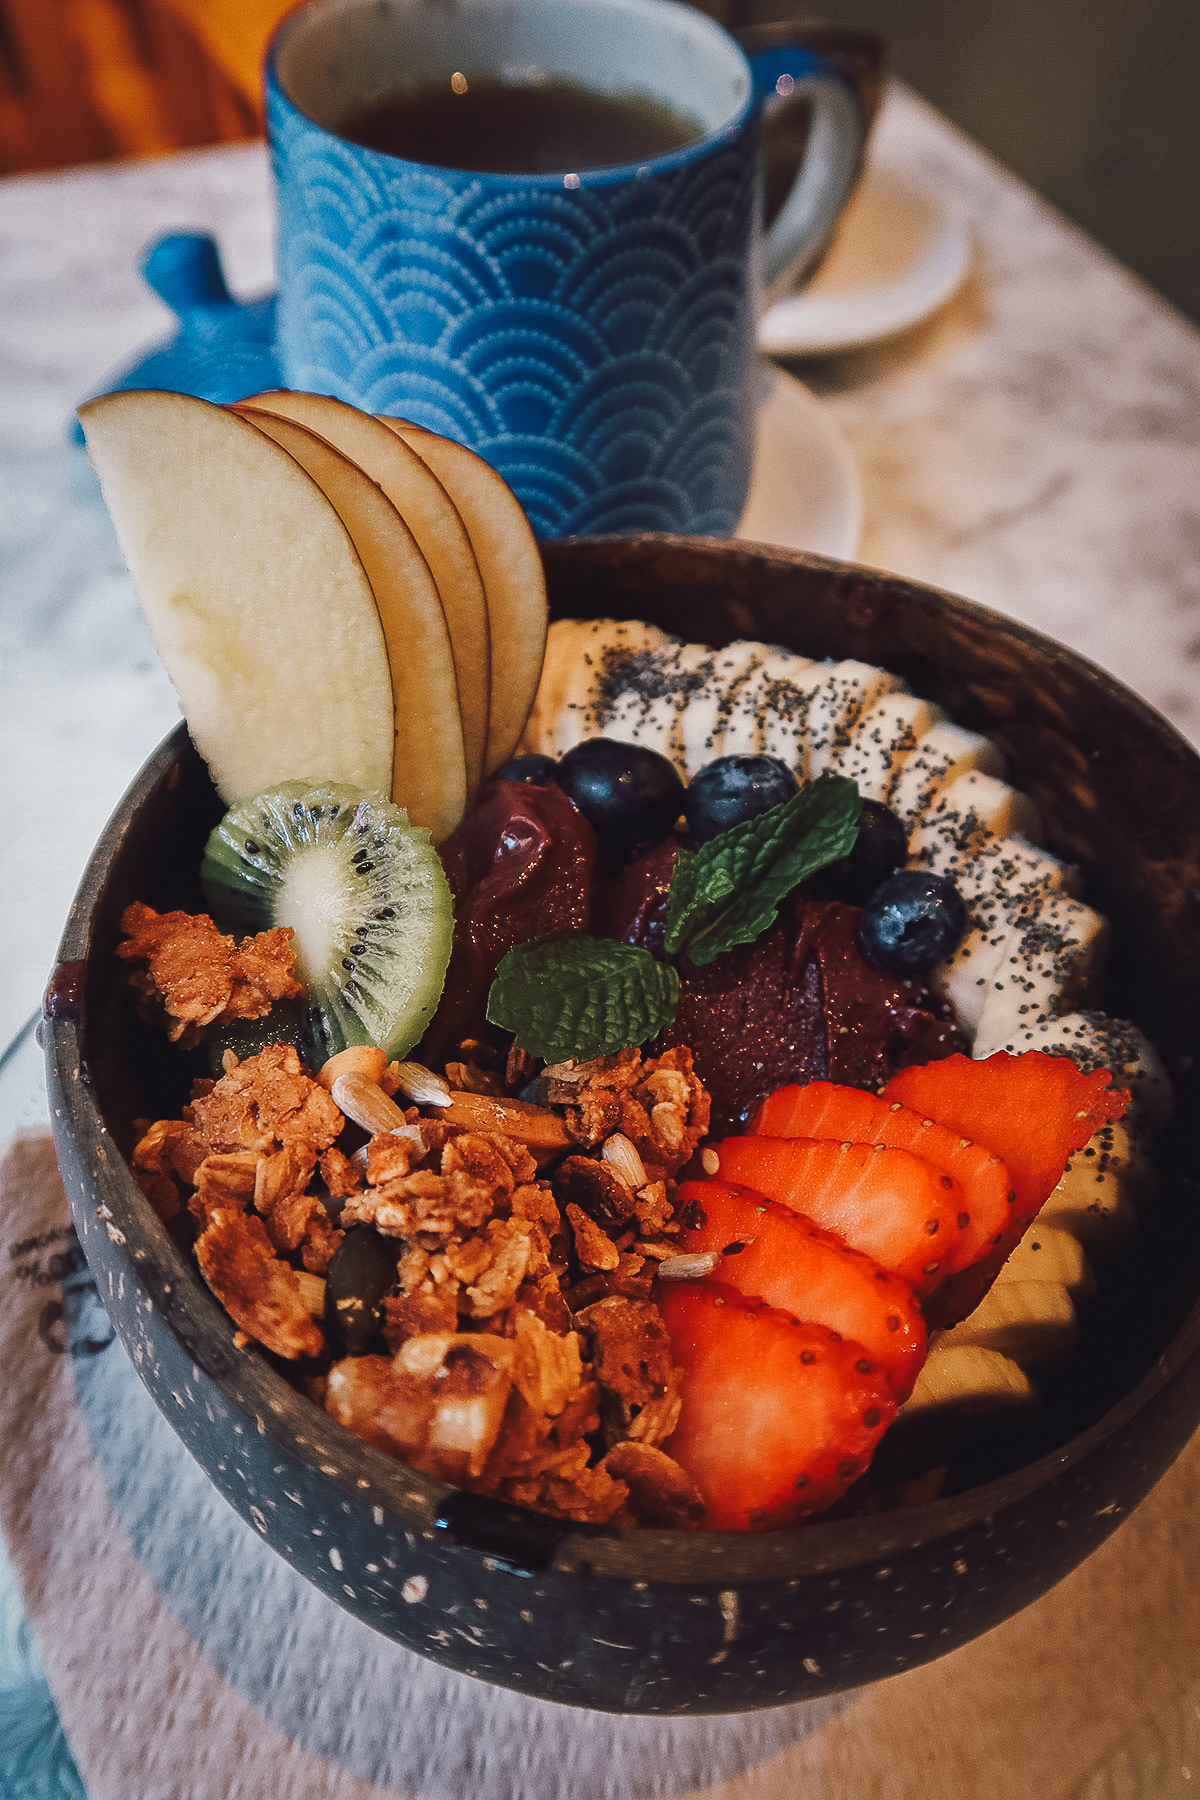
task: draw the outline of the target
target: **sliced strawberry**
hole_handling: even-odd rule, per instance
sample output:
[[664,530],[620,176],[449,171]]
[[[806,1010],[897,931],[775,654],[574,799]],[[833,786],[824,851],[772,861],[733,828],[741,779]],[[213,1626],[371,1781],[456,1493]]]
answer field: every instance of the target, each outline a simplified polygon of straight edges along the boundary
[[920,1157],[891,1146],[841,1141],[752,1136],[726,1139],[714,1146],[722,1179],[747,1186],[800,1213],[909,1282],[920,1296],[930,1293],[957,1259],[965,1207],[959,1182]]
[[953,1177],[961,1184],[966,1221],[957,1250],[943,1261],[948,1274],[979,1260],[997,1245],[1009,1227],[1013,1212],[1013,1187],[1006,1165],[990,1146],[977,1143],[894,1098],[888,1098],[825,1082],[780,1088],[761,1105],[750,1130],[767,1136],[825,1138],[885,1144],[912,1152]]
[[664,1447],[689,1473],[705,1501],[711,1529],[762,1530],[787,1526],[832,1504],[866,1468],[879,1439],[894,1415],[895,1402],[883,1373],[862,1348],[820,1326],[803,1324],[759,1300],[748,1300],[724,1283],[701,1281],[668,1285],[659,1301],[682,1377],[682,1406],[676,1430]]
[[902,1071],[885,1086],[884,1099],[897,1101],[993,1149],[1008,1166],[1015,1190],[1020,1235],[1059,1181],[1070,1157],[1105,1123],[1120,1118],[1128,1106],[1129,1094],[1112,1088],[1109,1071],[1081,1072],[1069,1058],[1030,1050],[1017,1056],[1003,1051],[978,1061],[959,1055]]
[[724,1252],[713,1278],[735,1287],[745,1297],[758,1298],[800,1319],[827,1327],[862,1345],[884,1371],[898,1404],[909,1396],[925,1357],[926,1327],[910,1284],[802,1216],[749,1190],[717,1179],[682,1183],[677,1198],[681,1217],[694,1221],[681,1236],[681,1250]]
[[805,1085],[792,1084],[780,1087],[764,1100],[747,1128],[754,1134],[778,1137],[828,1137],[851,1142],[886,1142],[878,1133],[887,1105],[876,1095],[861,1089],[824,1081],[814,1081]]
[[992,1148],[1008,1168],[1014,1197],[1007,1226],[995,1248],[963,1274],[947,1282],[946,1309],[958,1319],[973,1308],[1061,1178],[1069,1158],[1106,1123],[1122,1116],[1129,1102],[1128,1093],[1111,1087],[1108,1070],[1084,1074],[1068,1058],[1031,1050],[1017,1056],[1003,1051],[978,1061],[958,1054],[941,1062],[904,1069],[887,1084],[883,1096],[922,1113],[951,1130]]

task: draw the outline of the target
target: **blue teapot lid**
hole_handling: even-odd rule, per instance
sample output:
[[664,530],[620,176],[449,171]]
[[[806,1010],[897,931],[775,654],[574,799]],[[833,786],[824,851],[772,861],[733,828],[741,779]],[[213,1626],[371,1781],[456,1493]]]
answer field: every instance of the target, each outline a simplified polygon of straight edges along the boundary
[[[99,387],[97,393],[131,389],[166,389],[225,404],[283,385],[274,348],[275,296],[244,303],[232,297],[223,272],[217,246],[211,234],[171,233],[152,241],[139,260],[142,277],[179,318],[179,331]],[[76,420],[73,435],[82,442],[82,434]]]

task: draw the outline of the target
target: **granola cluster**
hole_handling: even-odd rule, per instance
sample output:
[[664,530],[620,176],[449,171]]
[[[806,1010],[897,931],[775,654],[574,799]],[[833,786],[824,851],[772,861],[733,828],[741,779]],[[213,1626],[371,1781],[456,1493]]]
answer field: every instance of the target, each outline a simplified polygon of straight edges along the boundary
[[[679,1415],[679,1380],[652,1289],[656,1272],[677,1255],[676,1180],[707,1129],[709,1102],[685,1048],[644,1060],[637,1051],[542,1071],[532,1103],[507,1091],[530,1074],[517,1052],[503,1074],[466,1060],[446,1070],[457,1089],[412,1065],[386,1066],[378,1050],[345,1051],[314,1079],[289,1045],[274,1045],[241,1062],[228,1051],[220,1080],[197,1082],[182,1119],[148,1123],[132,1155],[134,1174],[161,1217],[190,1224],[198,1266],[240,1333],[293,1363],[305,1389],[357,1435],[415,1466],[470,1489],[565,1518],[680,1528],[702,1524],[703,1507],[690,1480],[663,1450]],[[383,1288],[371,1305],[377,1328],[364,1353],[348,1354],[341,1309],[364,1312],[336,1253],[352,1233],[367,1234]]]
[[239,945],[234,938],[220,933],[209,915],[192,915],[179,911],[162,914],[139,902],[127,907],[122,916],[123,939],[116,954],[131,964],[130,982],[149,1018],[165,1023],[169,1039],[186,1048],[199,1042],[207,1025],[234,1019],[265,1018],[276,1000],[296,997],[305,990],[297,977],[291,930],[282,926],[247,938]]

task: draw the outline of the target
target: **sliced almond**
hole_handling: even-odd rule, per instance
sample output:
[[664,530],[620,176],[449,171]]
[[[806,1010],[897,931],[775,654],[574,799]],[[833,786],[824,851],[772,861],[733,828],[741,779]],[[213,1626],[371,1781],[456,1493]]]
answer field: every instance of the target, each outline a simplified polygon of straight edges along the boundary
[[563,1121],[556,1113],[522,1101],[506,1100],[454,1090],[448,1105],[440,1109],[438,1117],[445,1122],[472,1130],[500,1132],[526,1145],[533,1151],[565,1149],[570,1143]]
[[704,1279],[715,1272],[721,1261],[721,1251],[711,1251],[682,1253],[659,1261],[657,1273],[660,1279],[669,1281]]
[[442,1107],[448,1105],[451,1095],[451,1089],[446,1079],[418,1063],[406,1061],[393,1065],[392,1073],[400,1089],[414,1104]]
[[361,1128],[374,1134],[406,1129],[407,1123],[404,1114],[392,1099],[365,1074],[354,1070],[336,1076],[331,1085],[331,1095],[339,1110]]

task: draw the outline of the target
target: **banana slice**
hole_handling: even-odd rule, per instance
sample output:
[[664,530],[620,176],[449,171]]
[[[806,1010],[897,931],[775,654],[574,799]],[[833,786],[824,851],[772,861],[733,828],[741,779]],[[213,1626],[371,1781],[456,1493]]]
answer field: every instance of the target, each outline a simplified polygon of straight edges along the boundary
[[[1076,1304],[1091,1298],[1096,1284],[1087,1252],[1118,1248],[1136,1226],[1136,1215],[1114,1169],[1097,1172],[1081,1151],[975,1311],[950,1331],[937,1337],[929,1362],[961,1354],[965,1361],[953,1365],[959,1376],[954,1403],[980,1409],[1006,1403],[1009,1387],[1004,1381],[997,1386],[995,1365],[964,1356],[968,1350],[997,1354],[1016,1365],[1022,1372],[1059,1360],[1074,1348],[1079,1332]],[[930,1379],[937,1385],[938,1369]]]
[[568,683],[593,636],[593,621],[566,619],[557,621],[549,628],[541,678],[533,706],[526,722],[518,748],[521,753],[557,755],[556,743],[561,735],[564,739],[574,725],[573,716],[567,712]]
[[1001,777],[1004,773],[1003,757],[997,747],[985,737],[944,719],[923,735],[916,747],[900,766],[885,798],[886,802],[906,823],[911,824],[924,816],[935,796],[959,775],[975,770]]
[[1120,1171],[1111,1167],[1097,1168],[1076,1154],[1038,1215],[1038,1222],[1068,1230],[1088,1252],[1101,1259],[1124,1247],[1137,1230],[1137,1214],[1128,1185],[1122,1181]]
[[523,752],[558,756],[581,739],[606,734],[606,721],[621,694],[631,686],[641,662],[677,642],[655,626],[633,621],[566,619],[555,622],[549,629],[541,682],[519,746]]
[[831,661],[809,662],[798,657],[788,660],[788,666],[763,690],[764,710],[761,722],[761,753],[781,759],[802,776],[807,771],[807,745],[810,713],[834,666]]
[[977,769],[960,772],[939,791],[913,826],[910,849],[913,856],[965,861],[993,838],[1007,838],[1015,834],[1035,839],[1040,828],[1033,802],[1000,778]]
[[900,691],[905,687],[902,679],[874,666],[848,658],[829,667],[825,680],[815,692],[808,712],[804,772],[812,778],[831,766],[835,757],[843,751],[862,715],[886,694]]
[[708,762],[725,753],[724,742],[727,725],[737,705],[740,690],[763,661],[764,646],[755,642],[738,641],[715,653],[706,678],[693,688],[681,721],[682,745],[686,778],[690,779]]
[[1095,1276],[1083,1245],[1072,1231],[1039,1215],[1014,1250],[996,1277],[996,1286],[1012,1283],[1034,1283],[1059,1284],[1077,1304],[1092,1298],[1096,1290]]
[[722,738],[721,755],[763,753],[765,723],[776,708],[778,695],[794,688],[797,678],[817,666],[811,660],[780,649],[767,647],[757,663],[738,684],[733,694]]
[[990,908],[1005,906],[1016,912],[1044,890],[1061,888],[1077,897],[1081,883],[1077,870],[1019,835],[988,835],[961,845],[950,831],[925,833],[919,828],[910,836],[910,864],[952,878],[969,908],[980,902]]
[[[639,744],[656,751],[679,765],[682,711],[687,705],[686,654],[694,647],[669,643],[638,658],[636,677],[630,686],[620,693],[604,717],[604,736],[624,743]],[[706,664],[711,665],[711,653]]]
[[1064,1284],[1058,1282],[1014,1280],[993,1285],[973,1313],[938,1340],[940,1347],[947,1350],[970,1347],[997,1352],[1010,1358],[1024,1370],[1050,1364],[1068,1355],[1078,1341],[1078,1317],[1071,1297]]
[[926,979],[931,989],[953,1005],[959,1023],[970,1037],[977,1032],[988,994],[995,982],[998,969],[1012,929],[1010,912],[1001,899],[990,904],[980,903],[968,914],[972,920],[964,937],[952,956],[929,970]]
[[973,1055],[987,1057],[1024,1030],[1088,1002],[1100,985],[1109,936],[1107,921],[1090,907],[1057,889],[1039,896],[1031,907],[1010,930],[989,984],[976,1028]]
[[883,696],[863,712],[844,746],[834,751],[827,765],[830,770],[856,781],[863,798],[882,801],[902,763],[916,747],[919,741],[943,716],[935,705],[914,695],[898,691]]
[[1041,1399],[1028,1374],[1008,1355],[974,1344],[951,1345],[941,1340],[932,1347],[912,1393],[896,1417],[900,1420],[951,1411],[967,1414],[1034,1407]]
[[1122,1188],[1137,1208],[1155,1195],[1158,1185],[1157,1173],[1148,1151],[1149,1138],[1139,1127],[1136,1096],[1123,1119],[1107,1122],[1077,1154],[1088,1166],[1098,1169],[1111,1169],[1120,1177]]
[[983,1058],[1012,1045],[1025,1024],[1051,1023],[1060,1006],[1070,1007],[1089,996],[1100,982],[1109,934],[1107,923],[1100,914],[1060,889],[1049,889],[1020,905],[1001,893],[970,906],[968,931],[952,957],[928,971],[929,987],[953,1004],[961,1026],[973,1038],[972,1055]]
[[976,1033],[988,994],[994,990],[1002,960],[1008,950],[1011,936],[1040,904],[1043,895],[1053,892],[1070,893],[1078,884],[1077,872],[1016,834],[999,835],[989,832],[978,839],[969,831],[918,828],[910,840],[910,866],[928,869],[953,879],[968,908],[968,931],[953,956],[929,972],[932,989],[951,1001],[965,1030]]
[[970,909],[968,931],[952,957],[930,969],[927,979],[932,989],[953,1004],[962,1028],[973,1037],[973,1055],[983,1058],[1004,1047],[1007,1036],[1026,1018],[1051,1018],[1059,1006],[1086,998],[1099,983],[1108,939],[1107,922],[1092,909],[1059,890],[1049,890],[1020,907],[1001,894],[990,901],[979,901]]

